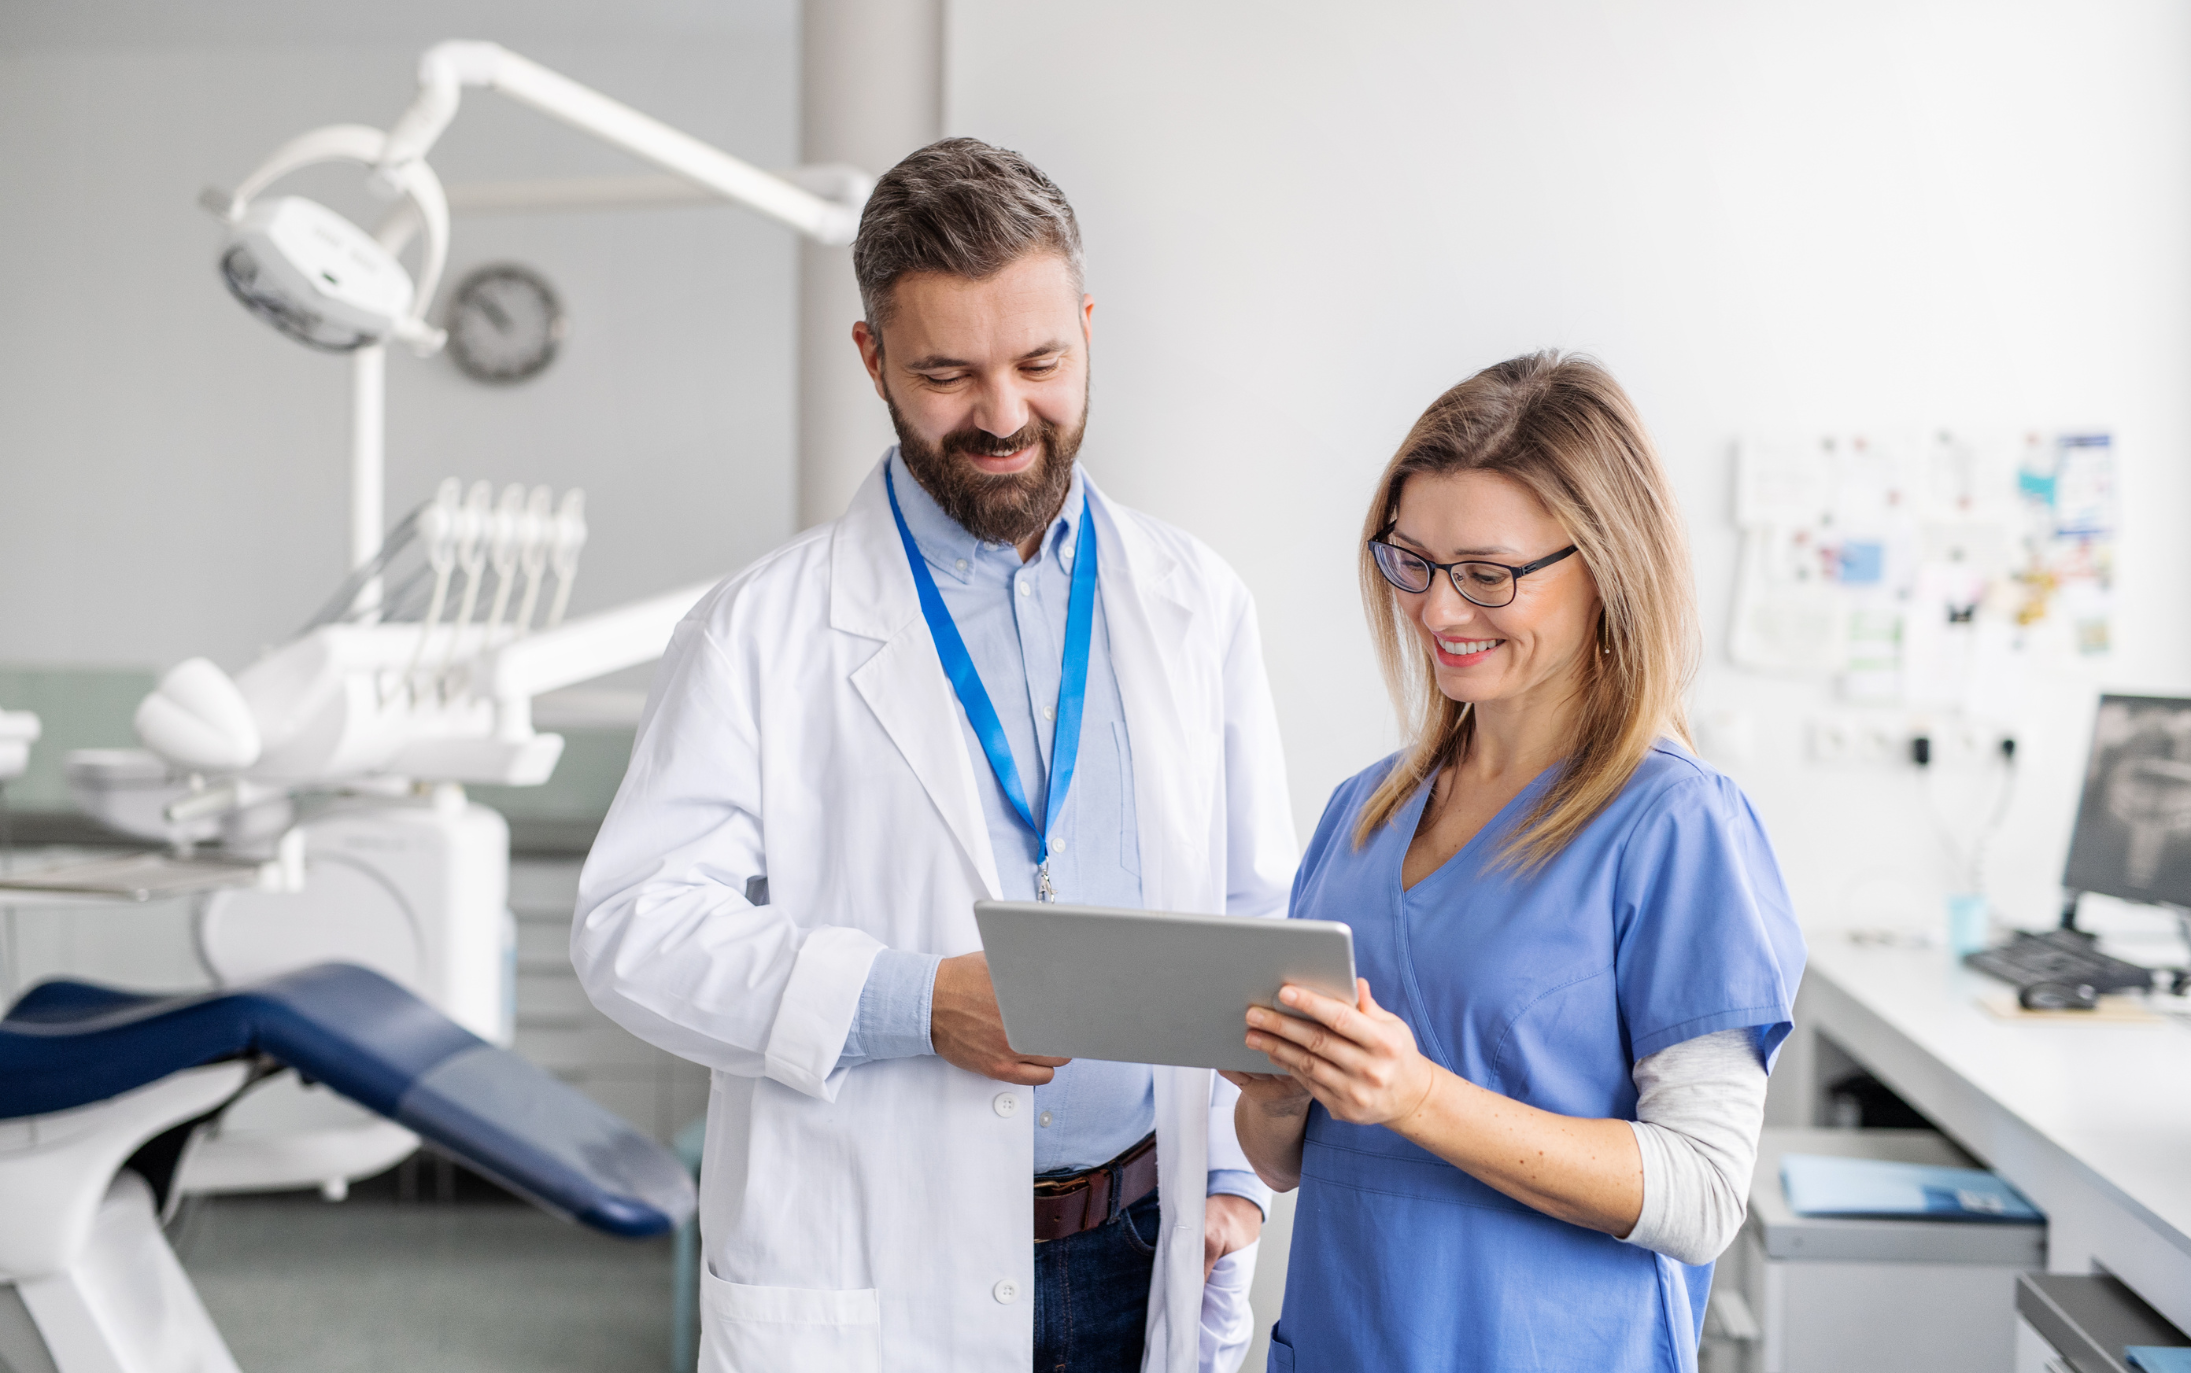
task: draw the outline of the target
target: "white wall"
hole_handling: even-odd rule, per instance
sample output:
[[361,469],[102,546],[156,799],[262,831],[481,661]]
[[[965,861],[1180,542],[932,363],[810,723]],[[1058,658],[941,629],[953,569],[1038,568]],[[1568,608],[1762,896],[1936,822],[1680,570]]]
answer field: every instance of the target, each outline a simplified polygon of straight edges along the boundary
[[[233,186],[278,143],[316,124],[351,120],[384,126],[411,97],[418,53],[442,37],[491,38],[766,167],[796,160],[796,0],[641,0],[616,7],[404,0],[364,8],[254,0],[180,6],[148,0],[88,0],[70,5],[0,2],[0,462],[0,661],[160,665],[203,652],[235,670],[314,611],[346,570],[347,363],[283,340],[230,301],[214,270],[219,227],[193,203],[202,186]],[[587,486],[592,539],[573,604],[580,611],[730,571],[791,532],[795,248],[790,233],[726,207],[457,219],[451,280],[481,262],[512,258],[541,269],[562,293],[574,331],[559,361],[533,383],[498,390],[468,381],[445,359],[390,358],[388,509],[392,520],[449,476]],[[433,160],[447,182],[649,170],[529,111],[474,92]],[[364,218],[377,212],[340,173],[307,173],[294,184]]]
[[[1113,3],[1098,10],[953,0],[947,125],[1026,150],[1063,182],[1085,220],[1100,337],[1089,460],[1117,494],[1200,532],[1236,562],[1260,595],[1303,828],[1335,782],[1384,751],[1392,737],[1354,605],[1351,541],[1371,477],[1424,402],[1478,366],[1541,345],[1593,350],[1632,388],[1655,428],[1690,510],[1710,641],[1699,705],[1741,707],[1760,723],[1755,761],[1738,769],[1765,806],[1813,920],[1932,910],[1942,866],[1911,777],[1803,765],[1798,736],[1824,690],[1734,673],[1720,651],[1735,544],[1727,523],[1728,439],[1742,429],[1958,423],[2110,425],[2125,456],[2119,652],[2056,672],[2023,731],[2026,781],[1992,871],[1996,896],[2030,919],[2051,901],[2094,686],[2191,687],[2191,642],[2177,632],[2191,543],[2171,535],[2186,508],[2191,239],[2189,13],[2168,4],[1863,3],[1826,9],[1722,3]],[[796,60],[793,0],[651,0],[606,11],[481,1],[375,7],[0,0],[0,629],[0,661],[164,664],[198,651],[236,667],[314,608],[342,570],[344,367],[267,332],[224,297],[211,268],[216,229],[192,204],[200,186],[232,183],[279,139],[322,120],[386,121],[408,96],[416,52],[449,34],[494,37],[766,165],[793,157]],[[448,474],[588,485],[595,533],[577,604],[592,607],[739,565],[792,528],[792,242],[728,208],[459,221],[454,269],[507,255],[540,266],[566,293],[576,328],[564,359],[528,387],[479,388],[442,360],[392,359],[390,509],[399,512]],[[474,96],[436,159],[451,180],[620,171],[622,158],[492,96]]]
[[1941,856],[1911,774],[1814,768],[1799,759],[1802,720],[1832,703],[1823,688],[1735,673],[1722,649],[1734,559],[1728,441],[1742,430],[1990,423],[2112,426],[2125,462],[2119,649],[2110,663],[2053,671],[2023,732],[2025,783],[1991,871],[1995,896],[2021,917],[2042,919],[2054,898],[2094,684],[2191,688],[2187,606],[2191,349],[2191,10],[2126,0],[2068,6],[1967,0],[1803,6],[1696,0],[1662,3],[1167,3],[1121,0],[1097,8],[953,0],[946,127],[1026,151],[1071,194],[1085,227],[1098,332],[1088,462],[1115,494],[1204,535],[1237,565],[1258,594],[1304,833],[1333,784],[1385,752],[1393,735],[1368,656],[1352,580],[1353,542],[1374,475],[1416,414],[1440,390],[1485,364],[1540,346],[1586,349],[1605,360],[1636,396],[1673,469],[1694,533],[1709,644],[1699,704],[1744,708],[1758,724],[1755,762],[1736,770],[1763,806],[1810,921],[1938,920]]
[[[2111,425],[2127,466],[2118,653],[2056,674],[2023,732],[2026,781],[1992,870],[1996,897],[2028,919],[2051,903],[2094,686],[2191,687],[2191,643],[2176,633],[2191,544],[2170,534],[2186,507],[2191,213],[2185,11],[2165,3],[1750,5],[1197,3],[1117,0],[1099,10],[953,0],[947,126],[1026,150],[1062,181],[1086,222],[1099,334],[1091,463],[1117,494],[1204,534],[1260,594],[1301,821],[1392,739],[1353,599],[1351,542],[1372,475],[1423,403],[1474,368],[1531,347],[1583,347],[1604,358],[1640,399],[1690,509],[1710,641],[1699,705],[1741,707],[1759,721],[1756,760],[1737,769],[1765,807],[1812,919],[1931,913],[1944,873],[1912,777],[1803,765],[1801,722],[1831,701],[1822,688],[1736,674],[1720,650],[1733,562],[1726,445],[1738,430],[1935,423]],[[0,0],[0,627],[0,661],[156,664],[204,651],[234,668],[313,609],[342,570],[344,367],[265,331],[224,296],[211,268],[216,229],[192,204],[199,187],[235,181],[279,139],[321,120],[386,121],[408,96],[416,52],[444,35],[494,37],[766,165],[794,157],[796,29],[792,0],[648,0],[607,10],[476,1],[375,7]],[[448,474],[588,485],[595,533],[577,603],[593,607],[742,564],[792,528],[792,242],[728,208],[459,221],[454,268],[509,256],[540,266],[566,293],[576,330],[563,360],[528,387],[479,388],[442,360],[392,359],[390,510],[399,512]],[[472,98],[437,159],[451,181],[624,170],[624,159],[490,95]]]

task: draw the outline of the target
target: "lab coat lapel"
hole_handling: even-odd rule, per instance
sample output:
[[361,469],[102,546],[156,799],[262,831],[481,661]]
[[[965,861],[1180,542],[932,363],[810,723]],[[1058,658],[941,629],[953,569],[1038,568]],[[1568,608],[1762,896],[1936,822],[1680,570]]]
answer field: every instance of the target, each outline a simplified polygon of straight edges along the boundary
[[1185,651],[1195,612],[1178,585],[1179,563],[1167,550],[1115,518],[1103,494],[1088,482],[1101,543],[1102,573],[1100,586],[1113,663],[1131,746],[1144,905],[1152,910],[1178,909],[1180,900],[1193,901],[1194,842],[1201,818],[1193,813],[1189,746],[1173,677]]
[[[1207,840],[1207,817],[1200,812],[1199,751],[1190,747],[1178,683],[1197,615],[1177,557],[1136,527],[1123,526],[1090,481],[1091,502],[1101,541],[1101,592],[1112,657],[1131,744],[1144,906],[1154,911],[1223,910],[1223,886],[1214,890],[1197,842]],[[1150,1303],[1143,1370],[1187,1370],[1198,1365],[1203,1220],[1211,1073],[1205,1070],[1158,1067],[1156,1071],[1156,1122],[1164,1214],[1151,1288],[1165,1297]]]
[[850,680],[921,783],[951,833],[973,863],[991,899],[1000,895],[994,857],[970,759],[958,722],[959,706],[934,646],[890,511],[879,465],[859,490],[832,534],[830,612],[832,629],[884,641],[879,651],[851,673]]

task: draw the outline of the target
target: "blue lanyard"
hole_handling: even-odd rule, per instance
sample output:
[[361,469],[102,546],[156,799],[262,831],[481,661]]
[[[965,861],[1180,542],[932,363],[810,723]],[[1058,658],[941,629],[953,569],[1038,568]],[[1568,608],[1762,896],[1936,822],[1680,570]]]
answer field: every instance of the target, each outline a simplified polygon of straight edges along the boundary
[[1055,900],[1048,865],[1050,826],[1055,823],[1072,780],[1077,758],[1090,653],[1098,562],[1096,533],[1084,493],[1069,599],[1049,784],[1043,824],[1036,823],[999,718],[898,504],[891,468],[885,467],[886,490],[917,589],[920,605],[941,661],[1007,800],[1038,839],[1038,900]]

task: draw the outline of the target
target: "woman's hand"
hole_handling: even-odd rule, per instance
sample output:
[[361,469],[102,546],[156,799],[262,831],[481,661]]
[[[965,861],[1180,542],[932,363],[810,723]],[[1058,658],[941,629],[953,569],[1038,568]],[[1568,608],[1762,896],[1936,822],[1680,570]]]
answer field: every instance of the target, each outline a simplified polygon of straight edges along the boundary
[[1617,1236],[1629,1235],[1642,1209],[1641,1159],[1633,1132],[1626,1120],[1568,1117],[1529,1106],[1469,1082],[1424,1058],[1407,1023],[1377,1005],[1365,980],[1358,980],[1359,1007],[1293,985],[1283,988],[1279,999],[1301,1017],[1251,1007],[1247,1043],[1289,1070],[1286,1080],[1260,1074],[1225,1074],[1244,1092],[1235,1117],[1241,1144],[1266,1180],[1276,1187],[1265,1156],[1299,1182],[1305,1119],[1286,1133],[1260,1111],[1249,1111],[1250,1082],[1269,1100],[1283,1099],[1285,1080],[1341,1121],[1384,1126],[1521,1202],[1562,1220]]
[[[1364,1125],[1396,1125],[1417,1113],[1428,1100],[1444,1072],[1421,1055],[1409,1026],[1375,1002],[1366,980],[1358,979],[1359,1007],[1291,984],[1281,990],[1279,1001],[1299,1014],[1288,1015],[1258,1007],[1249,1008],[1247,1044],[1287,1069],[1296,1094],[1312,1097],[1337,1119]],[[1227,1074],[1248,1096],[1254,1078],[1274,1085],[1288,1080],[1265,1074]],[[1257,1083],[1258,1095],[1276,1103],[1284,1089]]]

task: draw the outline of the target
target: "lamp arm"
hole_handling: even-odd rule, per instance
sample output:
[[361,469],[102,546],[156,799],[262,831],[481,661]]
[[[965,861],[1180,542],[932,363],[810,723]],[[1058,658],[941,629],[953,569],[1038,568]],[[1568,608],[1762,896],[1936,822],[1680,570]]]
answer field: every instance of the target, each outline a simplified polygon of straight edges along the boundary
[[485,653],[474,678],[476,690],[499,701],[524,699],[660,658],[675,627],[716,584],[712,582],[686,587],[571,620],[553,628],[535,630]]
[[732,202],[779,221],[820,242],[839,246],[853,241],[868,183],[847,186],[844,200],[826,198],[732,156],[491,42],[449,41],[429,49],[421,58],[419,94],[390,129],[377,174],[392,186],[406,166],[423,159],[456,115],[463,86],[494,90],[680,176]]

